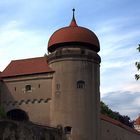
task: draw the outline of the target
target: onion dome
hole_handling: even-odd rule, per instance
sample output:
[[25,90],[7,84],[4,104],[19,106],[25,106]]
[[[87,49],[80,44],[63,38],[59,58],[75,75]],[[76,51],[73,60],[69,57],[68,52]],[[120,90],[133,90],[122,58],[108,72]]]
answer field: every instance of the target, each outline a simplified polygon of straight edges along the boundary
[[48,51],[51,52],[56,51],[54,50],[63,46],[75,45],[79,45],[84,46],[89,49],[97,52],[101,49],[100,48],[99,41],[96,35],[90,30],[86,28],[78,26],[75,19],[74,14],[75,9],[73,9],[73,17],[71,22],[69,26],[62,28],[54,32],[50,38],[48,44]]

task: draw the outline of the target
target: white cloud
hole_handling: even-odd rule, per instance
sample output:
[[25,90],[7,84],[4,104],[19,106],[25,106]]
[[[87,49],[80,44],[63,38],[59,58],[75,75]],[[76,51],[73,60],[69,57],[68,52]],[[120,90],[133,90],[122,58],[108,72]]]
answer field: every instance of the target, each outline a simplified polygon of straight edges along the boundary
[[140,106],[140,97],[139,97],[135,99],[133,103],[134,104],[138,106]]
[[136,119],[137,115],[139,114],[140,102],[140,92],[131,92],[127,90],[128,91],[120,91],[122,90],[118,91],[110,92],[102,97],[102,100],[114,111],[120,112],[120,114],[125,115],[127,115],[131,117],[131,119]]
[[140,92],[140,82],[139,81],[135,81],[130,83],[129,82],[121,86],[120,87],[121,90],[124,91],[138,92]]
[[101,95],[102,97],[108,94],[108,92],[120,90],[124,91],[129,90],[133,92],[135,91],[139,91],[138,81],[136,84],[134,77],[135,72],[136,74],[136,69],[134,64],[139,58],[138,53],[137,55],[136,49],[138,42],[140,34],[140,32],[137,27],[133,26],[130,24],[140,18],[136,17],[126,17],[120,18],[116,17],[102,22],[98,25],[96,30],[99,35],[99,37],[101,45],[101,50],[100,55],[102,60],[101,65]]
[[0,60],[1,61],[0,70],[3,70],[6,65],[12,60],[14,59],[18,59],[32,57],[40,56],[44,55],[45,52],[46,54],[47,48],[47,42],[49,38],[49,30],[48,33],[41,33],[37,31],[23,30],[19,28],[18,29],[18,24],[16,21],[12,21],[5,25],[0,28],[0,49],[1,49],[0,54],[1,59]]

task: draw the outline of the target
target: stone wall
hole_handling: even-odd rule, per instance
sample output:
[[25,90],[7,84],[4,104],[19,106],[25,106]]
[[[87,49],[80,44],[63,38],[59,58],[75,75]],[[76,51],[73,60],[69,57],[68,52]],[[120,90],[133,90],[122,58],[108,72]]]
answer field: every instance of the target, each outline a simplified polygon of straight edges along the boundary
[[[19,122],[8,120],[0,120],[0,140],[67,140],[61,128],[54,128],[40,125],[34,124],[30,122]],[[101,117],[101,140],[140,140],[140,133],[134,129],[128,127],[124,125],[119,122],[109,118],[105,117]]]
[[140,140],[140,133],[134,129],[126,126],[119,122],[108,117],[104,116],[102,116],[101,119],[101,140]]
[[6,120],[1,120],[0,123],[0,140],[60,140],[64,139],[62,137],[62,131],[59,129],[43,126],[37,125],[30,122],[18,122]]

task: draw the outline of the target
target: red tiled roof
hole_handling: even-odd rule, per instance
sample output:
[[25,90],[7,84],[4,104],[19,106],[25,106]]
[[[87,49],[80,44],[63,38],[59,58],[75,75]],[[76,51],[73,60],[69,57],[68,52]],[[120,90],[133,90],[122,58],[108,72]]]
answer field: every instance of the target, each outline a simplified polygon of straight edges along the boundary
[[140,116],[136,119],[135,124],[136,125],[140,125]]
[[59,29],[53,33],[49,40],[48,45],[48,51],[52,52],[53,51],[57,48],[63,45],[67,46],[69,44],[80,44],[87,45],[91,49],[97,52],[100,50],[100,44],[98,39],[94,32],[92,32],[92,31],[88,29],[77,25],[75,18],[73,16],[73,18],[69,26],[61,28],[62,29]]
[[136,130],[125,125],[118,121],[107,116],[103,114],[101,114],[101,120],[103,120],[111,123],[122,128],[127,130],[128,131],[129,131],[133,133],[139,134],[140,136],[140,132],[139,132]]
[[25,59],[19,60],[15,60],[11,61],[11,62],[5,69],[1,74],[1,77],[10,77],[17,76],[33,74],[42,73],[53,72],[53,71],[48,65],[47,61],[45,57],[39,57],[35,58]]

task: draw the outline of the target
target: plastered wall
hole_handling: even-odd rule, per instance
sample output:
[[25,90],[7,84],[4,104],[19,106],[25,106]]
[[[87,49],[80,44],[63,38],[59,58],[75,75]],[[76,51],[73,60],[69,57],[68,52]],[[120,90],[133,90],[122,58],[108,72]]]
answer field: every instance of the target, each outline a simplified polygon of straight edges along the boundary
[[114,124],[108,121],[102,120],[101,121],[101,140],[140,140],[140,133],[139,133],[134,130],[130,128],[125,127],[125,128],[120,125],[120,126]]
[[[13,109],[19,109],[23,110],[28,114],[29,118],[29,120],[33,122],[37,122],[41,124],[48,125],[49,125],[50,121],[50,111],[51,93],[52,90],[51,85],[52,75],[48,74],[46,74],[42,75],[28,76],[19,77],[4,79],[4,81],[2,84],[1,94],[2,100],[2,104],[7,112]],[[25,86],[27,85],[31,85],[31,90],[27,91],[26,92]]]

